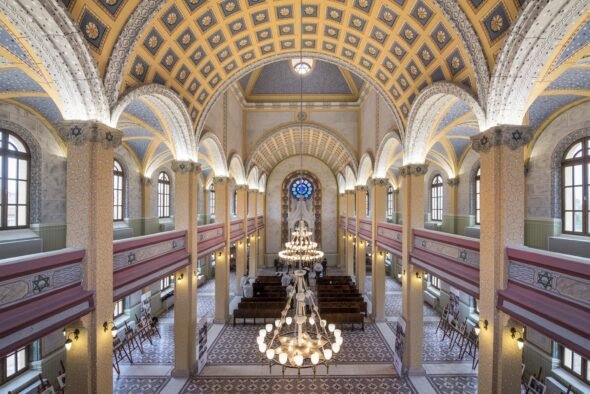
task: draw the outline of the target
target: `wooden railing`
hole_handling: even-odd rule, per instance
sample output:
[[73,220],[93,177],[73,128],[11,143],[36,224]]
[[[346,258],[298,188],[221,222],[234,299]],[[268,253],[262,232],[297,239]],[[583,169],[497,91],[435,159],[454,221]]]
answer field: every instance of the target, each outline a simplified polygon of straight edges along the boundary
[[464,291],[474,297],[479,299],[479,272],[480,250],[479,240],[471,238],[434,231],[419,229],[413,229],[413,249],[411,256],[412,263],[424,269],[447,283]]
[[510,247],[506,249],[508,261],[508,281],[507,288],[499,292],[497,308],[511,316],[573,350],[586,358],[590,358],[590,260],[563,254],[548,252],[525,247]]
[[94,310],[93,292],[84,290],[82,286],[82,273],[85,251],[76,249],[63,249],[59,251],[35,254],[10,259],[0,260],[0,357],[28,344],[34,340],[61,328]]
[[198,258],[200,258],[218,250],[224,248],[225,244],[224,231],[224,226],[223,222],[218,224],[212,224],[198,227]]
[[165,276],[169,275],[190,264],[190,257],[186,248],[186,229],[138,237],[113,242],[113,300],[118,300],[152,283]]
[[376,244],[382,249],[389,252],[401,257],[402,247],[402,226],[400,225],[381,222],[377,224]]
[[359,237],[367,241],[371,242],[372,240],[372,221],[369,219],[360,219],[359,224]]

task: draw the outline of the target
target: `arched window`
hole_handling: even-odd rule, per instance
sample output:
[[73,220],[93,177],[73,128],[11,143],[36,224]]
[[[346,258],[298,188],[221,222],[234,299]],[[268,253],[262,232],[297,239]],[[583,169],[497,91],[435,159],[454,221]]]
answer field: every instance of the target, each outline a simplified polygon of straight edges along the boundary
[[5,130],[0,130],[0,230],[22,228],[29,226],[29,206],[30,184],[30,151],[24,142],[17,136]]
[[475,223],[479,225],[480,223],[480,207],[481,209],[480,196],[481,191],[480,174],[481,168],[478,168],[475,179]]
[[442,221],[443,207],[443,181],[442,176],[438,175],[434,177],[431,186],[431,220],[436,221]]
[[216,202],[215,195],[215,190],[213,185],[212,184],[209,188],[209,214],[210,216],[214,216],[215,214],[215,200]]
[[232,196],[232,216],[237,216],[237,190],[234,189]]
[[386,202],[386,217],[389,218],[393,218],[394,206],[394,190],[393,188],[390,184],[387,189]]
[[588,137],[577,141],[570,146],[563,157],[562,164],[563,193],[562,196],[562,214],[563,232],[568,233],[582,235],[590,235],[590,212],[588,200],[590,193],[590,138]]
[[166,218],[170,217],[170,180],[168,174],[164,172],[160,172],[158,179],[158,214],[160,218]]
[[116,160],[114,160],[113,175],[113,221],[122,221],[124,216],[123,212],[124,190],[124,172],[122,167],[120,163]]
[[365,216],[367,216],[367,218],[370,214],[370,197],[368,189],[365,193]]

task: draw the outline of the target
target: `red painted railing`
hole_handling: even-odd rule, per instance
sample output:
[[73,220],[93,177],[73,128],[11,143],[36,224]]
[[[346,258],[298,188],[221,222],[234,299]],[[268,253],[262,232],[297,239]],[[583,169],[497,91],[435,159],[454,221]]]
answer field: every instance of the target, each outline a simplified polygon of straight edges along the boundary
[[339,221],[339,225],[342,230],[346,231],[347,229],[346,221],[346,217],[344,216],[340,216]]
[[236,219],[230,223],[230,241],[232,242],[245,237],[243,219]]
[[352,233],[356,233],[356,217],[349,217],[348,220],[347,226],[347,230]]
[[372,240],[372,221],[369,219],[360,219],[359,224],[359,237],[366,240],[367,241],[371,242]]
[[254,232],[255,232],[257,228],[256,223],[256,218],[248,218],[247,223],[247,235],[249,235]]
[[377,245],[382,249],[389,252],[401,257],[402,245],[402,226],[400,225],[382,222],[377,224],[377,228],[376,241]]
[[218,223],[198,227],[198,258],[200,258],[225,247],[224,228],[224,223]]
[[264,227],[264,216],[258,216],[257,221],[257,228],[260,229]]

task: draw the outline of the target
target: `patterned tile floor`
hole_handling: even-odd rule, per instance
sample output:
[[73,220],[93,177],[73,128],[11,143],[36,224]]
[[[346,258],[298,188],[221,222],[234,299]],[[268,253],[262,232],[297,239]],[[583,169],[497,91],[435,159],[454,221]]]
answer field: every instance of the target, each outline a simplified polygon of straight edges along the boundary
[[[213,278],[209,280],[205,283],[205,284],[198,288],[198,292],[201,293],[209,293],[214,294],[215,292],[215,279]],[[235,295],[236,289],[236,273],[234,272],[230,272],[230,293],[234,293]]]
[[129,377],[121,377],[113,380],[113,394],[153,394],[160,393],[171,378],[164,376],[131,376]]
[[[163,323],[161,320],[158,325],[159,331],[160,329],[161,338],[156,337],[152,338],[152,345],[147,341],[143,343],[143,353],[138,349],[133,350],[132,354],[133,364],[135,365],[150,364],[170,364],[174,363],[174,358],[175,354],[174,349],[174,325],[170,323]],[[121,364],[131,364],[126,358]]]
[[353,393],[357,394],[366,393],[417,393],[408,379],[398,377],[382,376],[360,377],[329,376],[316,378],[304,377],[273,378],[265,377],[241,377],[237,378],[225,377],[220,378],[204,377],[191,378],[182,389],[182,393],[218,393],[230,394],[241,393],[245,394],[249,393],[264,394],[276,393],[287,394],[303,393],[307,394],[322,393],[336,394]]
[[[234,364],[258,364],[266,362],[260,360],[260,354],[254,339],[262,326],[258,325],[235,326],[227,325],[213,344],[207,360],[211,365]],[[346,340],[337,361],[342,364],[365,363],[384,363],[392,362],[393,355],[383,336],[375,324],[366,322],[364,331],[357,329],[353,331],[345,330]]]
[[[385,299],[385,317],[396,317],[401,315],[402,303],[402,294],[400,293],[398,294],[386,294]],[[439,316],[438,312],[431,307],[427,304],[424,304],[424,316]]]
[[429,375],[427,378],[438,394],[473,394],[477,393],[477,376],[469,375]]

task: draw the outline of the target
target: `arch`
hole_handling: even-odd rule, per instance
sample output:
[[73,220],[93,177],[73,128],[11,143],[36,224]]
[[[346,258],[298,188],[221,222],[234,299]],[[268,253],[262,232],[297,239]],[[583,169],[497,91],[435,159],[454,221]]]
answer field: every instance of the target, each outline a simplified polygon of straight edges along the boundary
[[247,182],[250,189],[254,189],[254,190],[258,189],[259,176],[259,172],[258,168],[255,166],[251,168],[249,173]]
[[513,25],[498,58],[492,78],[487,103],[487,111],[488,117],[486,127],[491,127],[502,124],[522,125],[527,105],[535,84],[547,62],[548,58],[553,52],[581,15],[585,15],[590,7],[590,0],[577,0],[579,1],[551,2],[527,2],[519,17]]
[[146,98],[157,108],[164,119],[171,134],[172,143],[174,147],[174,157],[178,160],[190,160],[196,156],[196,146],[192,130],[192,124],[188,113],[184,104],[178,95],[170,89],[158,84],[151,84],[138,87],[127,92],[113,107],[110,125],[115,128],[119,119],[125,108],[135,100],[139,98]]
[[393,132],[388,132],[382,139],[378,149],[376,158],[375,163],[374,174],[375,178],[384,178],[387,176],[387,172],[389,168],[392,164],[392,155],[397,147],[402,144],[397,133]]
[[[275,166],[288,157],[301,154],[301,127],[299,123],[291,122],[272,129],[266,133],[254,144],[255,148],[250,154],[247,161],[247,168],[257,166],[261,172],[270,173]],[[347,165],[352,165],[356,170],[356,160],[352,149],[346,141],[338,136],[336,132],[316,123],[309,122],[303,124],[303,154],[318,158],[328,165],[336,175]],[[286,144],[285,141],[292,141],[292,144]]]
[[230,160],[229,169],[229,176],[234,179],[237,185],[243,185],[247,184],[244,166],[241,157],[237,154],[233,154]]
[[258,185],[258,188],[259,192],[265,192],[266,188],[267,176],[264,172],[260,177]]
[[338,191],[339,194],[343,194],[345,193],[346,185],[346,181],[342,173],[338,173],[336,179],[337,179]]
[[350,166],[346,166],[344,172],[344,176],[346,181],[346,185],[345,190],[354,190],[354,188],[356,184],[356,178],[355,174],[353,170]]
[[207,131],[201,138],[199,142],[199,146],[203,146],[208,153],[209,157],[210,164],[215,176],[220,177],[228,176],[228,171],[225,159],[225,154],[222,146],[220,141],[216,135],[213,132]]
[[358,171],[357,182],[356,184],[360,186],[365,186],[371,177],[373,173],[373,168],[371,156],[369,153],[365,153],[361,158]]
[[94,60],[78,28],[61,2],[49,0],[0,1],[0,13],[14,28],[32,50],[35,63],[40,64],[45,78],[55,87],[53,92],[48,92],[56,102],[64,120],[97,120],[104,123],[108,123],[109,117],[109,107],[104,91],[101,79]]

